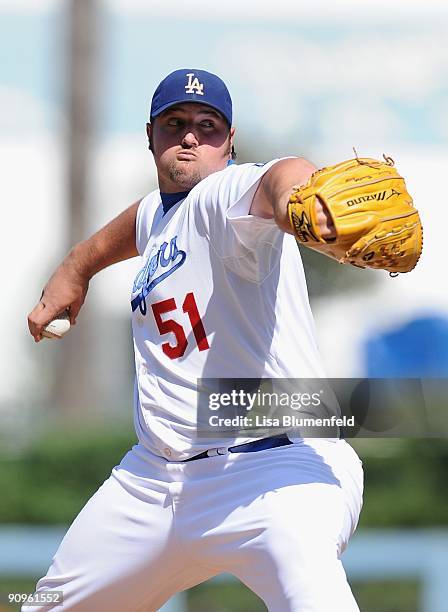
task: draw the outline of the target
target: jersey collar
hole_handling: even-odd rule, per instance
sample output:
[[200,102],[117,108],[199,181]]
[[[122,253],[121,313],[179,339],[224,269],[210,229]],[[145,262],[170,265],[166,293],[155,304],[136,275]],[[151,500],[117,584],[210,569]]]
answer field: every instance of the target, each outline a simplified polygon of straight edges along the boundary
[[[160,192],[162,202],[163,212],[164,215],[178,202],[183,199],[188,195],[189,191],[181,191],[183,192],[171,193]],[[232,160],[228,160],[227,166],[233,165],[235,162]]]
[[160,192],[164,214],[165,214],[177,203],[188,195],[189,191],[184,191],[182,192],[172,193],[168,193]]

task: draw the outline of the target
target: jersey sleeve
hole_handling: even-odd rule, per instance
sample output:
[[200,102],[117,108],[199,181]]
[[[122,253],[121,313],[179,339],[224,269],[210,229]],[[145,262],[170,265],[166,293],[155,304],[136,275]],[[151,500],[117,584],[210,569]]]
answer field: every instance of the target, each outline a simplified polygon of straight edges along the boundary
[[262,282],[277,263],[281,253],[284,235],[273,219],[267,219],[248,214],[253,198],[264,174],[279,160],[273,160],[265,164],[245,164],[231,167],[206,179],[202,189],[198,190],[195,205],[210,241],[211,246],[227,267],[242,277],[255,282]]
[[138,207],[136,217],[136,247],[139,254],[143,255],[148,242],[153,221],[155,214],[156,202],[155,202],[158,191],[149,194],[142,199]]

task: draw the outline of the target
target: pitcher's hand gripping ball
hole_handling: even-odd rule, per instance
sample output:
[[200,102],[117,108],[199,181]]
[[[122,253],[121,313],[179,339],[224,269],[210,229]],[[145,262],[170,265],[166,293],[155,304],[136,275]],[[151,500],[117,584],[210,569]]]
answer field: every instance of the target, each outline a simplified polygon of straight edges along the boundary
[[63,312],[50,322],[46,326],[42,332],[42,337],[49,339],[60,339],[69,331],[71,326],[69,316],[67,312]]
[[[422,251],[422,227],[419,215],[407,190],[404,180],[393,166],[394,161],[385,156],[385,162],[367,158],[356,158],[316,171],[305,185],[295,188],[289,200],[288,209],[290,222],[297,241],[341,262],[364,268],[384,269],[394,273],[411,271],[416,265]],[[316,218],[315,204],[318,199],[327,208],[335,227],[336,237],[330,240],[322,238]]]

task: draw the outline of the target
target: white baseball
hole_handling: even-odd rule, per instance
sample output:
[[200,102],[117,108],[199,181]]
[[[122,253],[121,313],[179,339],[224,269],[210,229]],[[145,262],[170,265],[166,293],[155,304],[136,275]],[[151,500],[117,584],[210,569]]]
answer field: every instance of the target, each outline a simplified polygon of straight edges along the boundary
[[70,327],[70,322],[68,318],[64,316],[64,317],[57,318],[47,324],[42,333],[42,336],[49,339],[61,338],[69,331]]

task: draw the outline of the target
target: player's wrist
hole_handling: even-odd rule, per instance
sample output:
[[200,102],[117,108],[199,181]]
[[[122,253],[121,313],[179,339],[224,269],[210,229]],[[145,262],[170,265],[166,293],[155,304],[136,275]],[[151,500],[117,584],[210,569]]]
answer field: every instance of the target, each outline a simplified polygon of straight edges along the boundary
[[90,281],[90,280],[98,270],[98,263],[95,259],[93,247],[88,244],[88,240],[77,244],[70,250],[63,263],[64,267],[70,271],[71,275],[74,275],[83,281]]
[[274,219],[277,225],[282,231],[286,233],[293,234],[294,232],[289,218],[288,211],[288,204],[291,193],[291,189],[290,187],[286,190],[278,197],[276,205],[274,207]]

